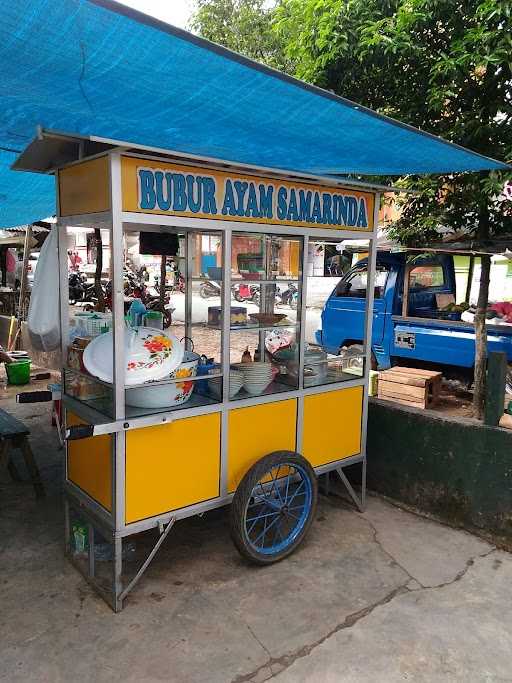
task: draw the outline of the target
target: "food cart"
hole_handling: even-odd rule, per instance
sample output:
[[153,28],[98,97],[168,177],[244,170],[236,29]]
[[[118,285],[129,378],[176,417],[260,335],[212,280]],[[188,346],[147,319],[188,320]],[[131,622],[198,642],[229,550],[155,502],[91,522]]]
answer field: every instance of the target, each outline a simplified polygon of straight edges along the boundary
[[[26,151],[27,167],[52,170],[57,178],[60,267],[60,300],[63,368],[62,393],[67,429],[65,480],[66,553],[116,612],[142,575],[176,521],[231,503],[231,531],[241,555],[261,565],[285,558],[302,541],[313,520],[317,496],[317,476],[335,470],[360,508],[364,505],[366,457],[367,386],[371,362],[370,343],[360,350],[362,375],[352,373],[342,352],[334,356],[307,342],[307,261],[310,242],[336,243],[344,239],[367,239],[369,258],[368,283],[374,279],[379,187],[300,174],[295,176],[262,168],[222,165],[214,161],[104,144],[100,150],[87,140],[45,132]],[[167,330],[130,326],[125,317],[123,278],[125,236],[143,233],[179,236],[178,254],[186,280],[183,320]],[[67,286],[66,230],[70,226],[99,227],[110,234],[113,305],[111,330],[97,336],[85,350],[89,366],[69,366],[70,322]],[[208,307],[208,318],[197,295],[199,247],[203,238],[216,237],[216,270],[221,289],[219,305]],[[159,538],[130,580],[125,579],[123,568],[129,537],[154,528]],[[248,283],[260,289],[248,312],[232,302],[232,283]],[[293,282],[298,290],[298,306],[276,308],[276,291],[280,282]],[[371,339],[374,288],[366,288],[366,314],[360,320],[365,340]],[[362,463],[362,492],[358,497],[344,473],[345,466]],[[162,377],[152,375],[153,366],[166,363],[176,350],[181,361]],[[97,547],[110,546],[109,562],[99,562]],[[206,376],[200,362],[203,354],[210,357]],[[87,529],[81,547],[77,546],[77,532]],[[134,369],[138,381],[127,379]]]

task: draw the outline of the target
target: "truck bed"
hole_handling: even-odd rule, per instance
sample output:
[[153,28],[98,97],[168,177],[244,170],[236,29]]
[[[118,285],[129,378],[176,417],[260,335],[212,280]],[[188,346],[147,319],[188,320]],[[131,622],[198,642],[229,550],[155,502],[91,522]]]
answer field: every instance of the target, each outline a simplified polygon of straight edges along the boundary
[[[393,338],[391,342],[391,355],[394,356],[468,368],[473,366],[475,353],[475,332],[473,324],[462,321],[444,320],[432,318],[406,317],[396,315],[391,317],[393,322]],[[508,361],[512,363],[512,325],[487,325],[488,351],[502,351],[506,353]]]

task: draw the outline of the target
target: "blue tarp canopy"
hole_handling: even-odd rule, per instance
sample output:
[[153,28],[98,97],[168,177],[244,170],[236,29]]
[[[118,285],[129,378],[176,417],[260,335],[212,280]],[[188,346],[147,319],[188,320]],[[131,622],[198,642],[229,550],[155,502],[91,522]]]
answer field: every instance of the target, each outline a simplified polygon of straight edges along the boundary
[[53,180],[49,177],[7,170],[9,166],[35,135],[36,126],[84,136],[92,136],[246,164],[323,175],[335,174],[394,175],[507,168],[506,166],[374,113],[365,108],[274,71],[199,38],[106,0],[0,0],[2,19],[0,23],[0,225],[14,225],[32,221],[55,212]]

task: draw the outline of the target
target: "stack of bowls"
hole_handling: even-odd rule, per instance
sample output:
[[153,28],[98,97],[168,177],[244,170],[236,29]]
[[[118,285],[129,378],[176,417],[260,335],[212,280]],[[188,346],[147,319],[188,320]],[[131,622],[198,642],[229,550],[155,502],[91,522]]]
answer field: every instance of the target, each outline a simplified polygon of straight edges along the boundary
[[[243,373],[241,371],[234,369],[230,369],[229,378],[229,398],[233,398],[237,394],[238,394],[243,385],[244,379]],[[222,397],[222,378],[218,377],[216,378],[212,378],[208,380],[208,386],[211,392],[215,397],[220,398]],[[212,372],[218,372],[218,368],[211,371]]]
[[243,387],[250,395],[258,395],[263,393],[273,380],[274,374],[273,365],[269,362],[254,362],[252,363],[246,363],[237,365],[237,369],[243,373]]

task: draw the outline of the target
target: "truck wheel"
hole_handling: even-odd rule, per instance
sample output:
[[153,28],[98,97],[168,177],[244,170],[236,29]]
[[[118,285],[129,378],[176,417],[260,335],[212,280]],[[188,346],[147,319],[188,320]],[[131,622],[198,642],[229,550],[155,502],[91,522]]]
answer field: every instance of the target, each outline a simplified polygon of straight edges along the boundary
[[231,508],[231,534],[236,547],[244,558],[256,564],[267,565],[281,560],[293,552],[303,540],[313,521],[317,502],[317,480],[313,469],[306,459],[296,453],[288,451],[278,451],[266,456],[256,463],[246,474],[236,491]]

